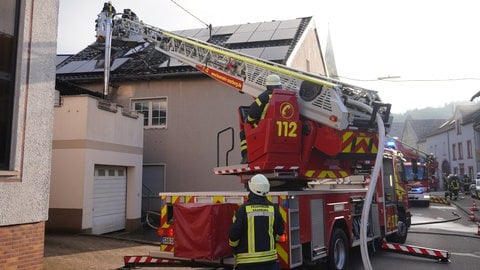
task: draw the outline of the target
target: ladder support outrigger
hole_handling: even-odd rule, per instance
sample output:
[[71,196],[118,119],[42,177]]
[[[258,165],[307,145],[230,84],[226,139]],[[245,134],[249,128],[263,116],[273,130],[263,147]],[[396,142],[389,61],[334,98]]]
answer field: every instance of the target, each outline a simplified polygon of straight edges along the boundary
[[450,253],[445,250],[435,249],[410,245],[406,245],[394,243],[382,242],[382,249],[386,251],[421,257],[433,259],[438,261],[442,263],[450,263]]

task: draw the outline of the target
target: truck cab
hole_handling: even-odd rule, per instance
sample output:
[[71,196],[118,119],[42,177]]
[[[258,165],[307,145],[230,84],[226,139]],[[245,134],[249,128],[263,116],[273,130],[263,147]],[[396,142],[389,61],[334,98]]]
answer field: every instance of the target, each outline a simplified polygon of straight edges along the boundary
[[428,175],[427,168],[423,162],[418,162],[414,159],[411,159],[411,162],[404,162],[407,183],[408,195],[409,201],[413,204],[419,204],[429,208],[430,200],[430,184]]
[[470,187],[471,196],[474,198],[480,199],[480,173],[477,173],[476,179],[475,179],[474,183],[471,184]]

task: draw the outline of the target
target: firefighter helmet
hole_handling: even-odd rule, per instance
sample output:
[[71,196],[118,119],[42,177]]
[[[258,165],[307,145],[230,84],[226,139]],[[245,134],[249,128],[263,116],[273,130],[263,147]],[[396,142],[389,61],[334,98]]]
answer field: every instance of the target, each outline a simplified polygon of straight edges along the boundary
[[274,74],[272,74],[267,76],[265,84],[267,85],[265,86],[281,86],[281,81],[279,76]]
[[264,175],[260,174],[257,174],[251,178],[248,183],[249,188],[251,192],[260,196],[266,196],[268,193],[270,189],[270,184],[268,180]]

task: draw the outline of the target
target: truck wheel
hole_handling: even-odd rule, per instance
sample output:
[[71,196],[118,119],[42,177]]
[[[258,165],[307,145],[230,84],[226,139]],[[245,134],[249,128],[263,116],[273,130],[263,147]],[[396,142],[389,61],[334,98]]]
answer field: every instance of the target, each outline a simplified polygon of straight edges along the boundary
[[344,231],[336,227],[333,231],[330,241],[328,259],[329,269],[342,270],[348,269],[349,261],[349,250],[350,250],[347,237]]

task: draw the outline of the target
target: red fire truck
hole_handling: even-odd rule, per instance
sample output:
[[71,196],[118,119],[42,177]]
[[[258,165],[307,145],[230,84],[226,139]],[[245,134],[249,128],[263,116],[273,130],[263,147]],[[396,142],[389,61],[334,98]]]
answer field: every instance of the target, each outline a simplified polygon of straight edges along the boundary
[[[100,40],[105,40],[107,49],[112,32],[115,39],[139,42],[143,41],[155,44],[155,48],[244,93],[257,97],[265,88],[265,78],[270,74],[278,74],[285,90],[274,90],[265,117],[255,128],[244,125],[248,148],[248,163],[214,168],[214,174],[238,175],[242,183],[246,183],[254,174],[263,173],[271,182],[272,191],[267,197],[279,206],[286,230],[284,236],[277,245],[278,257],[282,269],[291,269],[304,265],[311,265],[326,260],[330,269],[348,269],[350,249],[358,245],[364,250],[368,241],[377,246],[385,239],[399,243],[405,243],[411,220],[405,183],[405,174],[401,154],[396,150],[384,149],[385,126],[389,125],[390,104],[382,104],[376,92],[323,77],[299,71],[285,66],[246,55],[201,41],[183,37],[142,23],[136,18],[125,16],[115,19],[109,8],[100,12],[97,22],[97,34]],[[246,200],[247,192],[183,192],[179,193],[161,193],[160,223],[158,230],[161,240],[160,250],[151,252],[149,256],[125,256],[125,267],[147,264],[181,262],[185,264],[233,266],[232,251],[228,245],[228,232],[235,210]],[[244,113],[239,109],[240,123],[243,124]]]
[[387,146],[400,151],[404,156],[406,161],[404,162],[405,172],[407,183],[408,195],[410,203],[416,203],[428,207],[430,203],[430,192],[432,189],[436,191],[439,187],[439,180],[435,173],[438,167],[438,164],[432,154],[428,154],[405,143],[395,138],[389,138],[387,141]]

